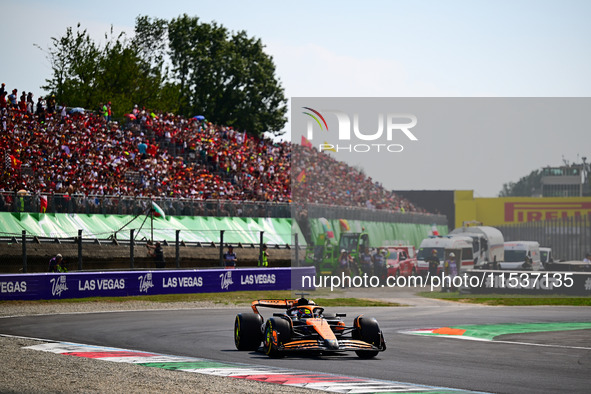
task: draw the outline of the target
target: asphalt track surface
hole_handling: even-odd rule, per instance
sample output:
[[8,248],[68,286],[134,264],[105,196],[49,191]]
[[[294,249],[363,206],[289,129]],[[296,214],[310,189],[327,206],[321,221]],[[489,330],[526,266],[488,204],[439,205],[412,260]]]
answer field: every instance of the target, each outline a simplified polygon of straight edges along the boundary
[[154,352],[182,356],[201,357],[213,360],[275,366],[300,370],[332,373],[419,384],[498,393],[589,393],[591,388],[591,330],[564,332],[507,335],[502,338],[503,342],[474,341],[442,337],[409,335],[399,331],[469,324],[561,322],[591,322],[591,307],[492,307],[441,302],[429,305],[393,308],[332,308],[326,311],[347,313],[347,325],[357,314],[376,316],[384,333],[388,349],[373,360],[359,360],[354,353],[336,356],[317,356],[295,355],[274,361],[257,352],[238,352],[233,345],[233,323],[236,313],[248,311],[249,307],[239,308],[110,312],[18,317],[0,319],[0,333]]

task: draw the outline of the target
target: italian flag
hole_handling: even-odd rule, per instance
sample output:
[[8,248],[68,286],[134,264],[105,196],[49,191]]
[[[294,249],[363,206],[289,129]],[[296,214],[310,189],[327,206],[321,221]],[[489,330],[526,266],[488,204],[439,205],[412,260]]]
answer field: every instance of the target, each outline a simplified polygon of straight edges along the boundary
[[153,201],[152,202],[152,214],[156,217],[160,217],[164,219],[165,217],[164,210],[163,212],[162,208]]

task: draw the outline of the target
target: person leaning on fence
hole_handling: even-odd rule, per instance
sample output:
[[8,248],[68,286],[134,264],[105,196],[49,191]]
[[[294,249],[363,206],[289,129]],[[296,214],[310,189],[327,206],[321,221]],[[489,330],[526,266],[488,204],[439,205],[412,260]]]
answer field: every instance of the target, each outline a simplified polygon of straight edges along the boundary
[[228,248],[228,250],[223,256],[225,267],[231,269],[236,267],[237,263],[237,257],[234,251],[233,252],[233,247],[230,245]]
[[61,272],[59,273],[67,272],[67,267],[66,269],[65,263],[61,254],[58,254],[49,260],[49,272]]
[[161,245],[159,241],[154,244],[150,242],[149,242],[145,245],[148,249],[148,254],[153,257],[155,262],[156,268],[165,268],[165,262],[163,250]]
[[264,267],[268,267],[268,259],[269,255],[267,251],[267,245],[263,245],[262,251],[261,254],[261,258],[258,265]]

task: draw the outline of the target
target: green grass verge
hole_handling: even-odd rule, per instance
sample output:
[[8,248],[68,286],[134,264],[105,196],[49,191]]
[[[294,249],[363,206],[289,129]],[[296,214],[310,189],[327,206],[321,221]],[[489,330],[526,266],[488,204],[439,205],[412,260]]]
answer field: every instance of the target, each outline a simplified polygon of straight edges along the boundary
[[554,305],[577,306],[591,306],[591,297],[558,296],[554,297],[549,297],[541,295],[523,295],[518,297],[508,294],[488,294],[484,295],[476,294],[460,294],[457,292],[448,293],[430,292],[422,292],[417,294],[423,297],[437,299],[468,303],[481,304],[497,306],[533,306],[544,305],[549,306]]
[[[46,300],[22,301],[0,301],[0,305],[37,304],[64,303],[90,303],[97,302],[120,303],[136,301],[167,303],[184,302],[211,302],[221,305],[250,305],[251,302],[257,299],[289,299],[294,298],[291,291],[258,291],[254,292],[244,291],[238,292],[185,294],[151,295],[141,296],[119,297],[97,297],[68,299]],[[308,297],[314,300],[317,304],[325,307],[344,306],[400,306],[400,304],[375,300],[370,300],[355,298],[322,298],[314,297],[311,293]]]

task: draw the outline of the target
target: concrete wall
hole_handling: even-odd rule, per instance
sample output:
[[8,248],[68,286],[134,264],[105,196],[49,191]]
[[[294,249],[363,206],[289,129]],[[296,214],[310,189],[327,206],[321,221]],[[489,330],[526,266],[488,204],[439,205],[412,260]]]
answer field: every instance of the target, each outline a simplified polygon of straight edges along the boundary
[[[83,244],[82,254],[83,270],[97,270],[130,269],[130,246],[119,246],[111,244]],[[59,253],[63,255],[70,271],[78,270],[78,246],[74,244],[39,243],[26,243],[27,257],[27,272],[47,272],[49,259]],[[188,246],[180,246],[180,268],[191,268],[219,267],[219,248],[207,246],[202,247]],[[22,243],[0,243],[0,273],[13,273],[22,272],[23,265],[22,250]],[[238,259],[238,267],[257,266],[259,251],[258,247],[253,248],[247,247],[234,249]],[[275,267],[290,266],[292,250],[288,249],[272,249],[268,249],[270,266]],[[134,267],[146,269],[156,268],[153,259],[147,255],[147,250],[145,246],[135,246],[134,251]],[[163,247],[167,268],[176,268],[176,250],[174,245]]]

